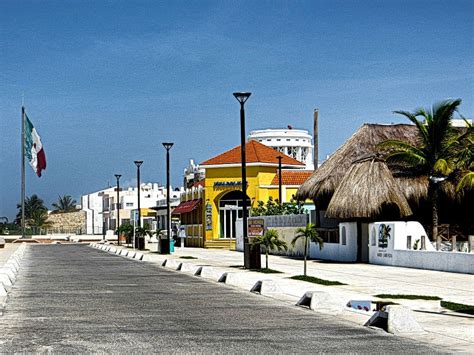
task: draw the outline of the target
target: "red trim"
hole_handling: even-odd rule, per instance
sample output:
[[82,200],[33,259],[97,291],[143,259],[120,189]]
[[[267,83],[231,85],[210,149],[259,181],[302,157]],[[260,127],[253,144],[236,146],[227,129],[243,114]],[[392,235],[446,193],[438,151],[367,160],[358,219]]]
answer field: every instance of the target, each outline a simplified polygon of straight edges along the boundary
[[196,209],[199,205],[201,201],[201,199],[196,199],[182,202],[173,210],[172,214],[182,214],[191,212]]

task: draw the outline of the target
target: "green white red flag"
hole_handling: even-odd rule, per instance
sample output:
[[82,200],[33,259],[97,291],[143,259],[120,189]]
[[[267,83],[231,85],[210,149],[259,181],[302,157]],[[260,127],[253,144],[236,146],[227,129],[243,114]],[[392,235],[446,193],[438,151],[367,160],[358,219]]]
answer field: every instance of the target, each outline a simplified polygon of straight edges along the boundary
[[26,115],[25,112],[25,136],[24,153],[29,162],[29,163],[37,175],[41,178],[41,171],[46,169],[46,159],[42,143],[40,137],[32,123]]

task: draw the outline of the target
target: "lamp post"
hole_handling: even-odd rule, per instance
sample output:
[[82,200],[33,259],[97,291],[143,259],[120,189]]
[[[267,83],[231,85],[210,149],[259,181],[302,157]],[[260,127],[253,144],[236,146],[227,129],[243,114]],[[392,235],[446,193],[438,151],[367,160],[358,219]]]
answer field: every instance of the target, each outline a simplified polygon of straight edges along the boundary
[[[244,268],[260,268],[260,252],[259,248],[250,246],[248,242],[248,234],[247,219],[248,215],[247,206],[247,190],[246,167],[246,152],[245,145],[246,141],[245,132],[245,114],[244,105],[247,100],[251,96],[251,92],[236,92],[232,94],[240,102],[240,117],[241,139],[241,162],[242,184],[242,205],[243,209],[242,213],[243,229],[244,255]],[[258,259],[256,255],[258,248]]]
[[279,177],[279,203],[281,206],[282,202],[282,156],[277,156],[278,161]]
[[115,174],[116,179],[117,183],[117,203],[116,201],[117,221],[116,225],[117,233],[117,245],[120,245],[120,234],[119,230],[120,224],[120,202],[119,193],[120,189],[119,180],[121,176],[120,174]]
[[168,142],[163,142],[162,144],[166,150],[166,175],[167,195],[166,200],[167,198],[167,228],[166,239],[164,244],[160,242],[160,250],[161,254],[170,254],[170,242],[171,224],[171,220],[170,213],[171,215],[170,206],[170,159],[169,152],[172,147],[174,143]]
[[[134,162],[137,167],[137,191],[138,199],[137,197],[138,205],[138,227],[141,227],[141,217],[140,198],[140,166],[142,165],[143,161],[137,161],[139,160],[135,161]],[[138,245],[136,238],[134,241],[134,247],[136,247],[137,249]]]

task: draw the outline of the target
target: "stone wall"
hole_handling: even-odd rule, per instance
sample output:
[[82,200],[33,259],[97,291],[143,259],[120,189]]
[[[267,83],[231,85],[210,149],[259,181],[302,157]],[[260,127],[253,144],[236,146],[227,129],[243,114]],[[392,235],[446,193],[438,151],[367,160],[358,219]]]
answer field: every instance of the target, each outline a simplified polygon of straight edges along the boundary
[[48,222],[52,223],[48,230],[48,234],[55,233],[69,233],[80,234],[85,233],[86,227],[86,211],[73,211],[75,212],[59,213],[50,213],[48,217]]

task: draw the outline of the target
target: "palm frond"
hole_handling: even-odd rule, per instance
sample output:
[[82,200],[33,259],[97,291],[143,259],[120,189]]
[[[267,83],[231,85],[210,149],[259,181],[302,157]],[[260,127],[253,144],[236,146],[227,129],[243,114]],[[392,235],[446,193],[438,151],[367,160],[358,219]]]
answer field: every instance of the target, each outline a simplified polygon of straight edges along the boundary
[[447,176],[453,172],[453,164],[451,161],[444,159],[438,159],[434,165],[433,169],[435,173],[440,174],[444,176]]
[[410,167],[423,167],[427,165],[427,160],[424,156],[405,151],[400,151],[391,153],[386,157],[386,161],[390,163],[399,163],[404,164]]
[[474,171],[466,171],[468,172],[464,172],[456,187],[456,191],[458,191],[458,192],[464,189],[473,189],[474,187]]
[[427,129],[425,125],[417,119],[417,115],[406,111],[394,111],[394,113],[402,115],[406,117],[414,124],[415,124],[420,134],[420,137],[424,143],[428,142],[429,141],[429,137]]

